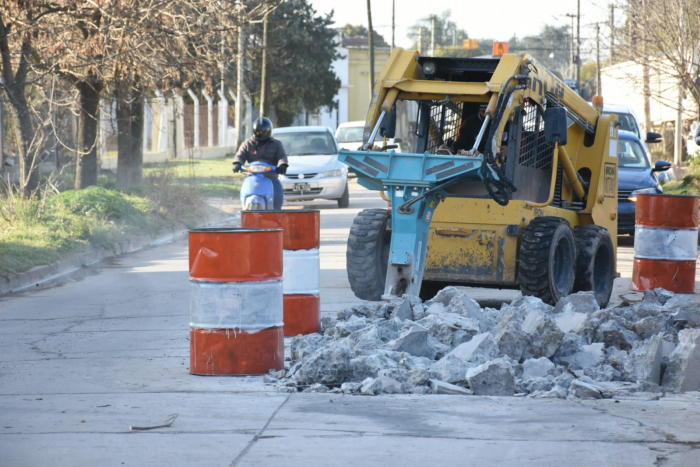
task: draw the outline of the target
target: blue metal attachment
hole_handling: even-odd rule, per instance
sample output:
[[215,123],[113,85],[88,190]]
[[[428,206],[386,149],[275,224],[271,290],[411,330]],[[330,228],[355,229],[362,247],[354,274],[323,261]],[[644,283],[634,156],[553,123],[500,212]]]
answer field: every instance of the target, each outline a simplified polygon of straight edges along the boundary
[[444,191],[453,181],[482,180],[480,172],[483,160],[482,156],[439,155],[427,153],[423,154],[340,150],[338,159],[353,169],[358,175],[358,183],[369,189],[385,190],[391,200],[392,212],[392,231],[391,248],[384,295],[382,299],[389,300],[406,294],[418,296],[423,278],[430,225],[434,212],[438,205],[448,194]]

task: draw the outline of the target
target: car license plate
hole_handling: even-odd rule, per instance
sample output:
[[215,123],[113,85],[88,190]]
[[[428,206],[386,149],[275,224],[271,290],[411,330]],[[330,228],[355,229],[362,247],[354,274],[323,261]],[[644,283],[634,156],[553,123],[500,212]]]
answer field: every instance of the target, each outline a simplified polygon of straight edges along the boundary
[[309,183],[294,183],[294,191],[307,191],[311,188],[310,187]]

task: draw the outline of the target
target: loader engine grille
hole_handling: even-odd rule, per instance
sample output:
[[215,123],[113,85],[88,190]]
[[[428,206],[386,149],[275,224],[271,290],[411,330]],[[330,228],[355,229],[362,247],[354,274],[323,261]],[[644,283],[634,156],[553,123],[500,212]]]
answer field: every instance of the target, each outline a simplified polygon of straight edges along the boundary
[[463,102],[448,102],[446,103],[436,103],[430,107],[429,137],[427,139],[426,150],[433,155],[439,147],[450,139],[455,140],[458,134],[462,119],[462,114]]
[[552,163],[553,145],[546,143],[545,138],[544,123],[544,119],[537,106],[526,100],[522,107],[522,128],[521,139],[518,163],[523,166],[550,172],[552,168]]

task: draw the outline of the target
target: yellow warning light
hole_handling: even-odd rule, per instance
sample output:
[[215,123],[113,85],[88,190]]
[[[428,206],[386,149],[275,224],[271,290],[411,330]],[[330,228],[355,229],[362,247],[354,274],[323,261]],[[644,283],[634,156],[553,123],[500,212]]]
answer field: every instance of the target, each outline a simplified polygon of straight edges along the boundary
[[479,48],[479,43],[477,39],[465,39],[463,42],[463,48],[467,50],[475,50]]
[[493,56],[501,56],[507,53],[508,53],[508,43],[506,42],[494,42],[493,45]]

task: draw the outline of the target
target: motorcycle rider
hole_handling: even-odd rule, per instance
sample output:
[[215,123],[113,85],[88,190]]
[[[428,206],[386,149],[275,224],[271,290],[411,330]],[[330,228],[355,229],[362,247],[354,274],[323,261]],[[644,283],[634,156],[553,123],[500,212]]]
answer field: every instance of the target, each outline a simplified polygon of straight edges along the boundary
[[242,164],[259,161],[277,167],[277,172],[269,172],[264,175],[271,180],[274,190],[274,198],[273,203],[275,211],[281,209],[284,197],[282,185],[278,178],[278,174],[284,175],[288,167],[288,159],[284,148],[281,142],[272,137],[273,127],[271,120],[265,117],[260,117],[255,122],[253,126],[253,136],[249,139],[242,143],[233,161],[233,173],[241,172]]

